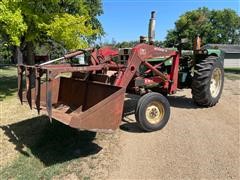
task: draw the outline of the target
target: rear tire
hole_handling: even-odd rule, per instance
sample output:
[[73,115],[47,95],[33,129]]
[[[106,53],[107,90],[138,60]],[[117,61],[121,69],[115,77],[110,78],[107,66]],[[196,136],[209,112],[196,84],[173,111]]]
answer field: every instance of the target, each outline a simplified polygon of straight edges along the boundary
[[146,94],[139,99],[136,109],[135,114],[136,119],[139,125],[144,131],[148,131],[149,132],[159,130],[163,128],[167,123],[169,119],[170,115],[170,105],[167,99],[162,95],[158,93],[152,92],[147,94]]
[[197,65],[196,63],[194,75],[192,83],[192,96],[195,103],[200,106],[209,107],[216,105],[219,100],[221,96],[224,82],[224,71],[222,63],[219,61],[217,61],[217,57],[211,56],[209,56],[209,57],[203,60],[201,60]]

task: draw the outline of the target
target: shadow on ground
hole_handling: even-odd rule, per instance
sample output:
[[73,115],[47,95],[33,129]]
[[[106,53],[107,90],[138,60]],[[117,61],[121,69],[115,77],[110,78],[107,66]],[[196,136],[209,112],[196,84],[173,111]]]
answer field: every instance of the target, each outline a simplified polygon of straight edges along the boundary
[[5,64],[7,65],[3,64],[0,64],[0,69],[7,70],[8,70],[12,68],[16,68],[16,65],[9,65]]
[[0,101],[1,101],[7,96],[12,96],[17,90],[17,76],[5,76],[1,75],[0,78]]
[[[120,127],[121,130],[134,133],[143,133],[144,131],[139,127],[137,121],[136,123],[135,118],[132,118],[129,117],[129,115],[133,115],[133,117],[134,117],[135,113],[135,109],[137,105],[138,99],[139,101],[140,96],[131,94],[129,94],[125,97],[127,98],[125,101],[124,105],[124,109],[122,123]],[[168,96],[167,98],[169,102],[171,107],[187,109],[193,109],[200,108],[196,105],[195,105],[192,99],[185,96]]]
[[123,115],[122,124],[120,125],[120,129],[124,131],[135,133],[143,133],[144,131],[139,127],[137,122],[135,121],[135,117],[134,119],[129,117],[131,115],[135,116],[135,110],[137,105],[138,99],[139,101],[140,96],[132,94],[127,94],[126,97],[126,99],[124,103]]
[[[77,130],[69,127],[59,122],[54,120],[53,123],[49,123],[49,118],[45,116],[37,117],[1,127],[5,134],[9,139],[15,146],[15,149],[27,157],[30,156],[34,156],[37,158],[47,166],[50,166],[57,163],[60,163],[71,160],[76,158],[88,156],[97,153],[102,150],[102,147],[93,142],[93,140],[96,134],[91,133],[87,132],[80,132]],[[141,130],[134,118],[135,110],[138,101],[140,97],[136,95],[128,94],[125,101],[122,126],[121,124],[120,128],[124,131],[135,133],[142,133],[145,132]],[[171,105],[178,108],[198,108],[195,106],[190,98],[182,97],[178,97],[170,96],[168,98]]]
[[167,98],[169,102],[171,107],[181,108],[186,109],[196,109],[201,107],[198,106],[194,103],[192,98],[187,97],[184,95],[182,96],[168,96]]
[[[26,156],[34,156],[44,163],[44,165],[49,166],[54,164],[63,162],[71,160],[76,158],[89,156],[90,155],[95,154],[102,150],[102,147],[91,141],[95,138],[96,133],[88,132],[84,131],[80,132],[77,130],[69,127],[54,120],[53,123],[49,123],[48,117],[44,116],[40,116],[35,118],[29,119],[9,125],[0,127],[2,128],[6,136],[8,136],[11,142],[15,145],[15,149],[21,153]],[[26,146],[28,148],[23,148]]]

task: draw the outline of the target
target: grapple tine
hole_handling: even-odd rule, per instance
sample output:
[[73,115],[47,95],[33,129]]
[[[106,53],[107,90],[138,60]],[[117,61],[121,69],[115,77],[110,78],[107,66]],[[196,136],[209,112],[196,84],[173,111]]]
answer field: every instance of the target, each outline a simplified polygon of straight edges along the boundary
[[32,110],[32,101],[31,86],[31,80],[32,72],[32,68],[28,67],[26,67],[26,98],[29,105]]
[[38,112],[39,115],[40,113],[40,105],[41,89],[41,74],[42,76],[41,70],[40,68],[36,68],[35,71],[36,78],[35,79],[35,102],[36,108]]
[[23,79],[22,81],[23,77],[23,70],[24,72],[23,66],[19,65],[18,66],[18,96],[21,102],[22,105],[23,103],[23,99],[22,95],[23,89],[22,91],[23,87]]
[[50,77],[50,73],[51,72],[47,71],[46,76],[46,103],[47,111],[50,121],[52,121],[52,81]]

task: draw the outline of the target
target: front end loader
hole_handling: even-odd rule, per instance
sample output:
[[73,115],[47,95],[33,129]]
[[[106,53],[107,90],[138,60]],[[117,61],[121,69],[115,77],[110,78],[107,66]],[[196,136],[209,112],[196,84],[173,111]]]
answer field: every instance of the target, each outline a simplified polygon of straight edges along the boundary
[[[63,57],[40,64],[31,66],[23,64],[18,64],[18,95],[21,103],[27,102],[31,108],[35,108],[39,113],[42,109],[49,117],[51,121],[53,118],[71,127],[83,130],[112,132],[119,127],[122,117],[125,94],[127,92],[132,92],[141,96],[137,104],[135,112],[136,119],[140,127],[145,131],[155,131],[164,127],[167,123],[170,117],[170,106],[166,96],[176,93],[179,88],[188,88],[192,86],[193,98],[199,105],[210,106],[215,105],[221,94],[223,82],[221,80],[223,74],[220,65],[212,61],[204,60],[192,65],[181,56],[181,52],[177,50],[166,49],[154,46],[155,30],[155,12],[152,12],[149,27],[149,37],[148,41],[142,36],[139,44],[132,48],[118,49],[110,47],[103,47],[99,49],[86,49],[68,53]],[[70,60],[74,58],[79,58],[82,63],[70,63],[64,60]],[[215,90],[215,94],[211,94],[213,89],[218,86],[219,90]],[[201,84],[203,78],[205,85]],[[194,73],[194,68],[199,71]],[[24,80],[26,87],[24,91]]]

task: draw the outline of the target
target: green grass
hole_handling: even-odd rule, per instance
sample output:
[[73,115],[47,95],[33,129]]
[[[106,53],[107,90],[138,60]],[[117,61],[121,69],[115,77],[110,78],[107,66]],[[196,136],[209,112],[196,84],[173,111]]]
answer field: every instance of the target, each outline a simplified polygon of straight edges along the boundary
[[226,78],[230,80],[234,80],[232,81],[236,80],[240,80],[240,68],[236,67],[232,67],[234,68],[224,68],[225,74],[225,78]]
[[240,74],[240,68],[236,67],[234,68],[224,68],[225,73],[226,72],[233,73]]
[[225,72],[224,76],[226,77],[224,78],[228,78],[227,79],[235,81],[236,80],[240,80],[240,74],[231,73],[227,73]]
[[17,71],[16,67],[8,66],[4,67],[0,67],[0,101],[1,101],[7,97],[10,97],[14,95],[15,92],[16,94],[17,88]]
[[1,178],[4,179],[23,179],[21,180],[30,179],[50,179],[55,175],[59,174],[61,169],[64,168],[64,164],[56,165],[52,167],[46,168],[44,168],[43,164],[35,158],[33,157],[31,157],[27,159],[26,158],[24,155],[20,155],[20,157],[15,160],[11,165],[3,169],[1,173]]

